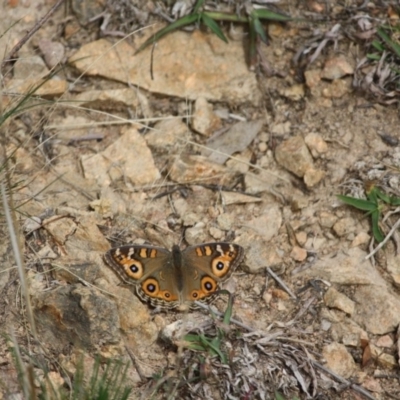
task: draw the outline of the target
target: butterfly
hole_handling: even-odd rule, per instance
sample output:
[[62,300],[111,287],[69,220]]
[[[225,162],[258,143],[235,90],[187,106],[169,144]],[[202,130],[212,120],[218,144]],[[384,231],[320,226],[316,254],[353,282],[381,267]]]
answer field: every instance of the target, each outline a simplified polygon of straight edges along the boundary
[[181,309],[196,308],[193,301],[209,302],[215,298],[215,293],[219,288],[219,284],[227,279],[241,262],[244,255],[243,249],[240,245],[221,242],[216,242],[192,246],[182,250],[177,245],[173,246],[171,251],[161,247],[145,245],[127,245],[110,249],[104,256],[106,262],[120,277],[124,282],[135,285],[138,296],[143,300],[150,302],[154,307],[177,308]]

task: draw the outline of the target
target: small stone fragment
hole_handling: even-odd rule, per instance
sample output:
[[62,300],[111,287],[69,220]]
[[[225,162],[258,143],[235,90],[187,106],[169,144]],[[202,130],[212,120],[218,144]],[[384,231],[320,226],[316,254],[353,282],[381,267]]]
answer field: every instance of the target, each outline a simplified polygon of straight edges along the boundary
[[221,120],[213,111],[213,107],[207,101],[204,97],[200,97],[196,99],[194,107],[194,112],[191,125],[194,130],[202,135],[209,136],[221,127]]
[[216,240],[221,240],[223,237],[223,231],[222,231],[219,229],[214,227],[210,227],[209,232],[212,237]]
[[59,42],[54,42],[42,37],[39,41],[38,45],[40,50],[43,54],[46,65],[51,69],[53,68],[62,62],[65,56],[65,50],[63,45]]
[[223,230],[228,231],[232,228],[233,221],[233,217],[229,214],[223,213],[225,214],[220,214],[217,218],[217,222],[219,227]]
[[124,134],[102,152],[94,155],[88,154],[82,156],[82,164],[86,178],[97,180],[98,184],[102,186],[109,186],[112,181],[124,178],[136,185],[151,183],[160,178],[160,174],[154,163],[152,155],[142,135],[139,134],[135,128],[128,128],[124,130]]
[[300,262],[304,261],[307,257],[307,251],[304,249],[298,246],[294,246],[290,254],[290,257],[294,260]]
[[335,223],[336,223],[337,219],[337,218],[334,214],[324,211],[322,211],[319,216],[319,222],[322,228],[323,227],[328,228],[332,228]]
[[306,85],[312,92],[312,94],[314,94],[313,91],[319,84],[321,80],[321,71],[319,70],[307,70],[309,71],[305,71],[304,75],[306,83]]
[[295,234],[296,239],[300,246],[304,246],[304,245],[307,241],[307,233],[303,231],[300,231]]
[[151,148],[154,148],[163,153],[168,153],[175,147],[180,145],[190,138],[190,133],[186,124],[179,118],[172,117],[163,120],[156,123],[153,129],[146,133],[144,137],[146,141]]
[[174,181],[180,183],[191,183],[199,181],[210,183],[215,183],[223,185],[224,184],[235,176],[236,172],[235,171],[231,171],[224,166],[210,161],[206,157],[197,155],[184,155],[175,157],[174,161],[170,169],[170,178]]
[[19,79],[23,80],[42,77],[47,74],[49,71],[43,60],[40,56],[34,55],[25,54],[21,54],[17,60],[14,65],[14,79]]
[[323,351],[323,355],[326,361],[327,367],[340,376],[346,379],[351,377],[355,370],[355,363],[353,358],[344,345],[335,342],[328,345],[324,346]]
[[326,62],[321,74],[322,79],[334,80],[338,79],[346,75],[351,75],[354,73],[354,69],[346,59],[346,58],[342,56],[337,56],[339,57],[334,57],[330,59]]
[[342,237],[350,233],[354,232],[356,228],[355,226],[355,222],[352,218],[348,217],[338,220],[333,226],[333,230],[336,234],[338,237]]
[[325,176],[325,172],[319,169],[312,168],[308,168],[310,169],[307,169],[304,175],[304,182],[308,188],[311,188],[317,185]]
[[350,247],[356,247],[369,242],[371,238],[369,234],[365,232],[360,232],[360,233],[356,235],[351,244]]
[[385,335],[383,336],[382,336],[377,340],[376,345],[379,347],[383,347],[390,348],[392,347],[394,343],[393,338],[389,335]]
[[[260,119],[255,121],[243,122],[239,122],[235,124],[227,131],[217,136],[210,138],[207,142],[207,146],[210,150],[203,150],[201,154],[208,156],[209,160],[221,164],[223,164],[229,157],[233,153],[245,150],[250,144],[261,130],[264,121]],[[215,153],[211,150],[216,150]]]
[[382,352],[382,348],[380,348],[372,344],[370,344],[372,358],[377,361],[378,364],[385,368],[392,369],[396,369],[398,368],[398,364],[394,356],[393,355]]
[[313,161],[310,153],[302,137],[301,136],[297,136],[289,139],[283,142],[276,148],[275,155],[277,161],[280,165],[293,173],[299,177],[303,177],[306,171],[313,166]]
[[322,90],[322,95],[327,98],[329,99],[336,98],[340,98],[344,96],[345,94],[349,93],[351,89],[350,85],[346,80],[342,79],[338,79],[333,81],[332,82],[329,86],[328,86]]
[[324,298],[325,304],[329,307],[338,309],[344,312],[349,315],[353,315],[355,308],[355,303],[349,298],[345,295],[336,290],[336,289],[332,287],[325,293]]
[[298,101],[302,99],[304,97],[305,93],[304,85],[302,84],[295,84],[288,88],[287,88],[280,90],[280,94],[290,100],[294,101]]
[[324,154],[328,151],[328,146],[324,139],[318,134],[314,133],[308,133],[304,139],[304,140],[311,153],[314,158],[317,158]]
[[287,135],[290,133],[291,129],[291,122],[287,121],[288,122],[280,123],[276,124],[271,127],[271,133],[275,135],[273,136],[282,136]]

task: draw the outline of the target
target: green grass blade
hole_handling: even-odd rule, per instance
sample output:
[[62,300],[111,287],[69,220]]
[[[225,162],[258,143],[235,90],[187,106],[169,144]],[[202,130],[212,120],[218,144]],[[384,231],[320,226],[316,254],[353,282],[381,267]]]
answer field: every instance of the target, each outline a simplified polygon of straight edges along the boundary
[[257,34],[266,45],[268,43],[268,41],[264,28],[261,23],[259,19],[252,14],[251,18],[254,25],[255,32],[257,33]]
[[380,27],[379,29],[378,27],[377,33],[382,40],[389,46],[396,55],[396,56],[400,58],[400,45],[390,39],[390,38],[382,27]]
[[345,203],[345,204],[350,205],[356,208],[364,211],[368,211],[372,212],[377,210],[379,208],[378,207],[377,203],[372,201],[354,198],[349,196],[339,195],[337,195],[338,198]]
[[265,9],[257,9],[252,12],[252,13],[256,18],[263,19],[271,21],[282,22],[291,21],[292,17],[282,14],[278,13]]
[[388,195],[377,188],[376,187],[376,191],[377,197],[383,201],[388,204],[391,204],[391,196]]
[[201,14],[201,18],[204,24],[215,34],[222,40],[227,43],[228,43],[228,41],[217,23],[211,18],[206,14]]
[[195,6],[194,5],[193,13],[190,15],[198,13],[200,9],[203,5],[204,4],[205,0],[198,0]]
[[371,44],[373,47],[381,53],[383,52],[385,48],[384,47],[381,42],[380,42],[377,40],[373,40]]
[[372,219],[372,229],[374,238],[378,241],[376,242],[381,242],[384,240],[384,236],[381,231],[379,227],[380,212],[378,210],[374,210],[371,215]]
[[381,55],[375,54],[367,54],[366,57],[370,60],[375,61],[379,61],[381,59]]
[[256,30],[254,24],[254,20],[250,18],[249,19],[249,51],[248,55],[249,59],[249,66],[250,70],[254,69],[257,64],[257,52],[256,39],[257,35]]
[[216,21],[220,21],[235,22],[247,23],[248,21],[248,17],[246,16],[240,16],[236,14],[227,13],[221,12],[208,11],[204,11],[201,15],[206,15],[212,19]]
[[203,344],[208,350],[211,355],[217,355],[220,359],[223,364],[227,364],[227,358],[225,354],[221,351],[220,347],[220,343],[218,340],[216,343],[214,338],[212,341],[209,340],[204,336],[200,338]]
[[375,185],[372,185],[366,189],[366,194],[367,198],[369,201],[374,203],[378,208],[378,190]]
[[229,325],[232,316],[233,310],[233,305],[234,297],[229,291],[225,290],[221,290],[221,292],[223,295],[225,291],[228,296],[229,296],[226,310],[224,314],[223,322],[225,325]]
[[180,28],[191,24],[195,22],[199,19],[200,15],[198,14],[190,14],[186,16],[179,19],[173,23],[162,29],[158,31],[151,37],[144,42],[135,53],[136,54],[143,50],[143,49],[156,42],[169,33]]

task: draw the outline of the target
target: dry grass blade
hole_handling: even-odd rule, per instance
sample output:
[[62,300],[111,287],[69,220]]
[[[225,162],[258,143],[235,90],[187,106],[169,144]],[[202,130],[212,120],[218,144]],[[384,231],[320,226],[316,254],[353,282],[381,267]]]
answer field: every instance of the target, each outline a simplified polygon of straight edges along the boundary
[[16,264],[19,274],[22,293],[24,297],[26,306],[27,313],[32,335],[37,339],[35,323],[33,315],[33,311],[30,300],[29,291],[28,285],[25,272],[24,261],[23,263],[21,248],[15,228],[15,218],[12,217],[11,212],[6,194],[6,191],[4,183],[1,183],[1,192],[4,212],[9,232]]

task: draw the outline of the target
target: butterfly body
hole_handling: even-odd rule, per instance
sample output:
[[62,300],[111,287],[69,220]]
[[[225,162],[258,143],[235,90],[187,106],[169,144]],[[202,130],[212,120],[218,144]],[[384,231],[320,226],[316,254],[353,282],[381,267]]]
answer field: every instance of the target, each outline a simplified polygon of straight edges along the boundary
[[178,246],[173,246],[172,251],[159,247],[144,245],[129,245],[111,249],[105,255],[105,260],[126,283],[134,284],[139,297],[155,306],[160,306],[168,308],[180,308],[193,307],[193,300],[208,302],[214,298],[213,294],[218,290],[219,284],[228,278],[243,258],[243,248],[239,245],[220,242],[218,243],[210,243],[189,247],[182,251]]

